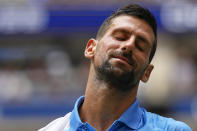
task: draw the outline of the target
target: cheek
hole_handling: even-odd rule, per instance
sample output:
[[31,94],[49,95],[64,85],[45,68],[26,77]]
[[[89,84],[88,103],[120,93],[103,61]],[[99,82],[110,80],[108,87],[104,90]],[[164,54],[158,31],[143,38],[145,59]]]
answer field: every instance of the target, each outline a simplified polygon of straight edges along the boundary
[[104,40],[99,43],[97,50],[97,55],[103,56],[104,58],[104,56],[108,57],[109,53],[112,51],[117,49],[118,47],[119,49],[120,44],[116,42],[112,39],[106,39],[108,40]]
[[106,50],[111,49],[115,49],[119,47],[120,45],[120,43],[112,38],[113,37],[107,36],[101,41],[102,47],[104,47]]
[[149,63],[149,58],[147,54],[141,53],[137,53],[133,55],[135,56],[134,57],[136,61],[137,67],[138,69],[142,69],[146,68],[146,67]]
[[98,46],[96,49],[95,55],[94,58],[94,64],[97,66],[101,65],[103,63],[105,63],[103,62],[107,59],[106,56],[106,51],[104,47],[102,46]]
[[94,61],[96,65],[100,65],[105,62],[109,59],[109,55],[111,51],[112,52],[118,48],[119,48],[119,43],[115,42],[114,40],[110,38],[106,39],[105,38],[99,42],[97,46],[94,58],[95,59]]

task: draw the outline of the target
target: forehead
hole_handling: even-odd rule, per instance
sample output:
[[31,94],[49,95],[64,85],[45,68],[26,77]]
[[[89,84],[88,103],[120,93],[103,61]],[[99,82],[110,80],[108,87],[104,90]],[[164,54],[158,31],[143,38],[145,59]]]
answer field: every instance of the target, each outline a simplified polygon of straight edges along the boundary
[[111,20],[111,25],[109,27],[107,33],[112,32],[117,29],[125,29],[131,32],[132,33],[134,33],[142,35],[148,39],[151,43],[153,42],[155,38],[154,33],[152,29],[149,24],[148,25],[145,21],[134,16],[121,15],[121,16],[116,17]]

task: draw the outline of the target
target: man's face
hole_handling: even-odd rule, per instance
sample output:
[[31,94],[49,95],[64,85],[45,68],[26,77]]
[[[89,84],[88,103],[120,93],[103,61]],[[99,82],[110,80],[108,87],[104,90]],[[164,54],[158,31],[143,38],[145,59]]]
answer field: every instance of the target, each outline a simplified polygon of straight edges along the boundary
[[124,85],[128,88],[130,88],[126,86],[135,86],[143,76],[149,65],[149,58],[154,39],[154,34],[150,26],[144,21],[135,17],[123,15],[117,17],[112,20],[112,23],[109,28],[101,39],[97,40],[95,46],[95,51],[94,55],[93,62],[95,69],[98,74],[99,78],[117,86],[120,85]]

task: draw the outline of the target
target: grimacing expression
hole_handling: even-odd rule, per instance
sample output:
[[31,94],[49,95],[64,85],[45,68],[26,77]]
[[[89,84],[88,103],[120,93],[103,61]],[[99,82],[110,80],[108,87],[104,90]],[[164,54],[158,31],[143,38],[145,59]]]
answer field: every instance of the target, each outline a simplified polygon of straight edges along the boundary
[[[102,38],[98,40],[95,40],[95,52],[94,56],[93,61],[95,68],[96,69],[102,68],[106,68],[107,69],[107,73],[112,73],[108,76],[115,77],[120,80],[120,82],[128,84],[128,85],[137,84],[142,78],[147,69],[151,66],[149,63],[149,58],[155,37],[152,29],[145,21],[133,16],[132,16],[123,15],[113,18],[110,26]],[[152,67],[151,69],[150,73],[152,71]]]

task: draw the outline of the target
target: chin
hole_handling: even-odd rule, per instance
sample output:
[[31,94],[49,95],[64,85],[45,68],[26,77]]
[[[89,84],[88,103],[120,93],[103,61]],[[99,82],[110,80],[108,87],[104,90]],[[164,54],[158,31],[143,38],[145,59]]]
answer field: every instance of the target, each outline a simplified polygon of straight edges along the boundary
[[126,66],[121,64],[118,64],[114,65],[110,65],[112,66],[111,70],[112,69],[114,73],[118,75],[119,73],[119,75],[124,74],[128,74],[134,72],[134,69],[131,67]]
[[94,64],[94,67],[97,73],[99,79],[104,80],[109,82],[109,81],[122,83],[124,84],[125,83],[130,83],[128,82],[133,81],[135,72],[133,69],[127,67],[127,66],[120,64],[115,63],[111,63],[108,61],[106,61],[106,62],[99,66],[95,66]]
[[112,74],[117,77],[122,77],[129,74],[131,72],[127,71],[126,71],[120,68],[114,68],[112,72],[111,70],[111,74]]

